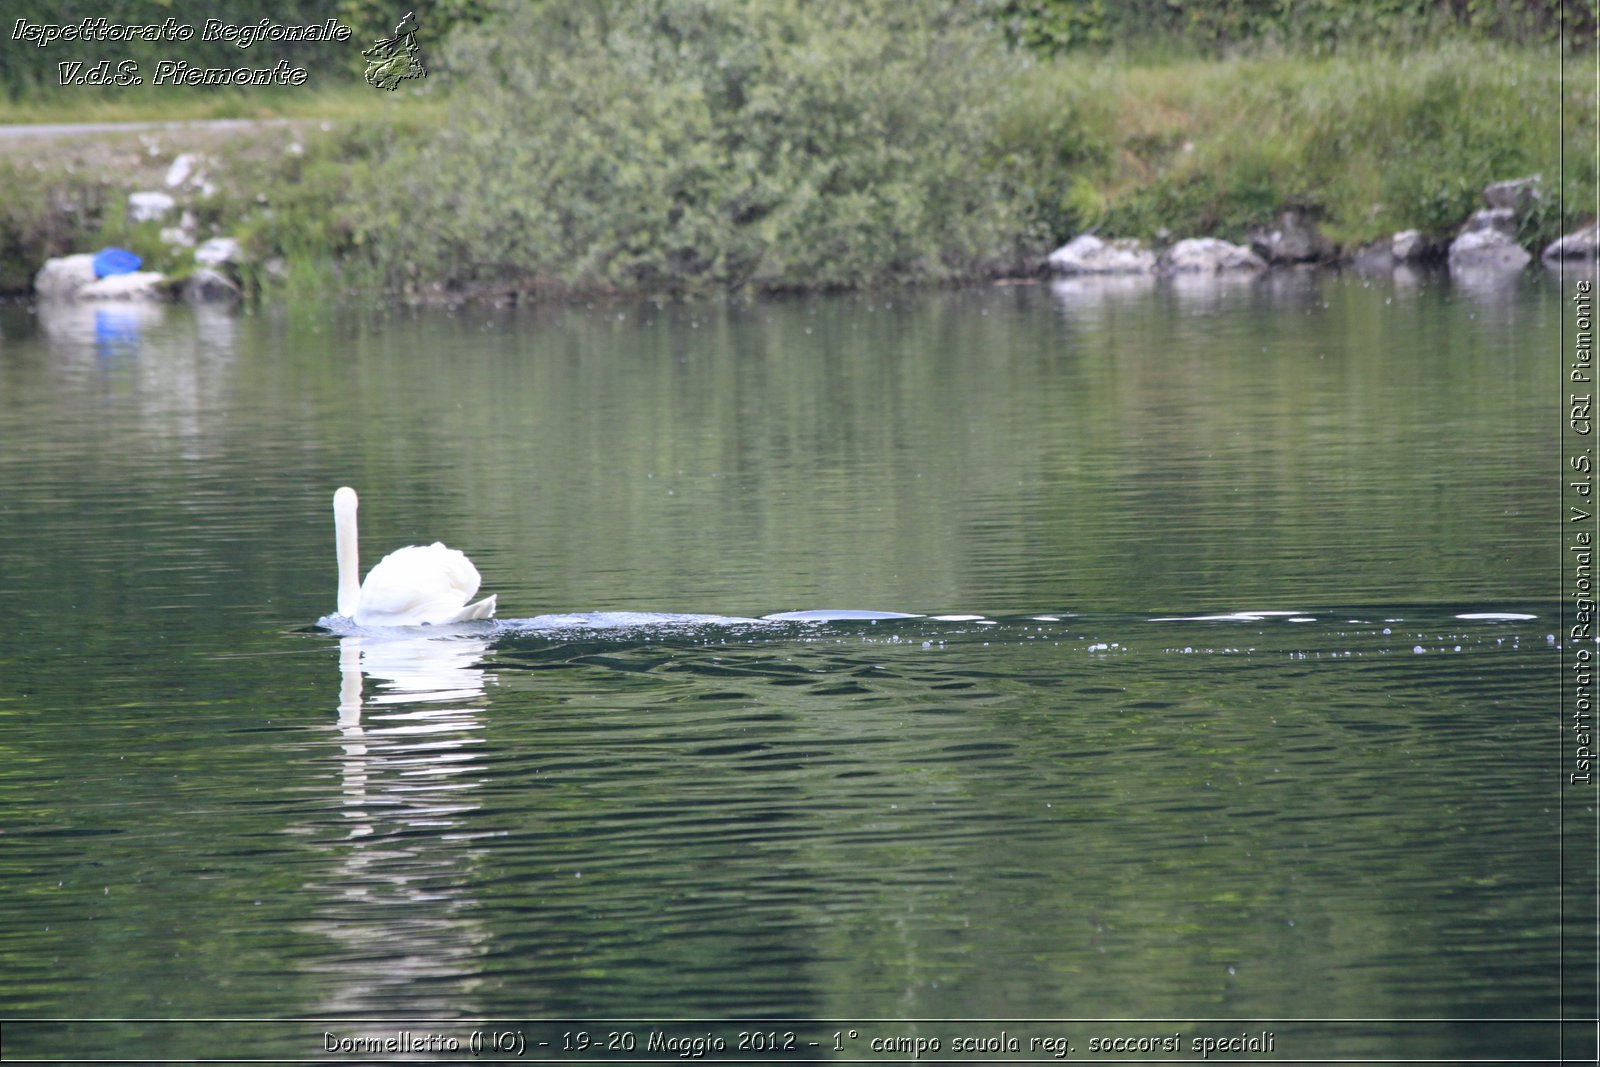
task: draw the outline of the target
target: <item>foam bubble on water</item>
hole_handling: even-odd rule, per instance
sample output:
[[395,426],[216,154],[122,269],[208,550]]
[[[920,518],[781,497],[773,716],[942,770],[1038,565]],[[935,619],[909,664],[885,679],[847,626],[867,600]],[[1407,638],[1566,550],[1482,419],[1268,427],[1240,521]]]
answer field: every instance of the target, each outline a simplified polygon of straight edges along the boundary
[[924,616],[908,613],[846,609],[824,609],[779,613],[762,616],[762,621],[785,621],[818,622],[893,620],[919,618]]
[[1211,614],[1195,616],[1172,616],[1153,618],[1151,622],[1182,621],[1230,621],[1259,622],[1274,618],[1285,618],[1292,622],[1315,621],[1314,618],[1297,611],[1261,610],[1250,610],[1229,613]]

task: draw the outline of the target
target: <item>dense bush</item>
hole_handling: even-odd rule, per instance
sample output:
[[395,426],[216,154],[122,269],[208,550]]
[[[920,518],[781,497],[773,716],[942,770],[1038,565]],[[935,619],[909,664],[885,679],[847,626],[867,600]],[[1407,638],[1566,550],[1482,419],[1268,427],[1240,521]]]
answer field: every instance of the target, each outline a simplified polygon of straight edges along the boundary
[[1593,47],[1600,12],[1600,0],[1241,0],[993,0],[996,18],[1013,41],[1045,54],[1109,46],[1135,49],[1159,47],[1216,54],[1267,43],[1310,54],[1324,54],[1348,48],[1415,46],[1435,40],[1442,34],[1524,45],[1564,44],[1573,49]]
[[8,192],[0,201],[0,293],[29,290],[33,276],[45,258],[98,247],[94,242],[108,215],[109,189],[104,183],[86,175],[70,173],[64,169],[41,169],[25,162],[0,165],[0,183]]
[[1012,59],[991,27],[945,4],[882,0],[596,0],[588,3],[515,8],[458,41],[446,60],[459,77],[456,113],[439,135],[401,148],[356,235],[396,282],[409,285],[519,279],[525,284],[614,288],[819,287],[957,278],[1009,262],[1028,227],[1027,211],[989,150]]

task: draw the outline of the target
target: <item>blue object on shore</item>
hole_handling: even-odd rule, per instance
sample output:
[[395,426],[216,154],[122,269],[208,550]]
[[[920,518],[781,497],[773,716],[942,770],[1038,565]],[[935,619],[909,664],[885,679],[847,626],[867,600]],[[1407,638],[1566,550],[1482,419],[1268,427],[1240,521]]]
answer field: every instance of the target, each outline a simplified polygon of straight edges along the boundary
[[142,264],[142,258],[129,250],[113,247],[107,247],[95,254],[93,260],[94,271],[97,277],[104,277],[135,272]]

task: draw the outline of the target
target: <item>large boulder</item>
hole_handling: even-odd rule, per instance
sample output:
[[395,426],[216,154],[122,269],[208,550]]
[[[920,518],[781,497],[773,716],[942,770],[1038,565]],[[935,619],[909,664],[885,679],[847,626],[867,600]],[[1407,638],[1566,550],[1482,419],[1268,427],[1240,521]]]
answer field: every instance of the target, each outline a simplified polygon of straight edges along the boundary
[[97,281],[93,255],[86,253],[48,259],[36,274],[34,280],[34,291],[39,297],[49,299],[70,299],[83,287]]
[[[1526,267],[1533,257],[1517,242],[1518,224],[1515,210],[1511,207],[1496,206],[1473,213],[1448,248],[1448,261],[1452,271],[1517,271]],[[1523,193],[1501,191],[1491,202],[1502,203]],[[1486,189],[1486,200],[1490,199]]]
[[137,271],[128,273],[108,276],[81,287],[72,296],[79,301],[162,301],[167,299],[166,276],[158,272],[146,271]]
[[1198,238],[1179,241],[1169,248],[1163,258],[1163,265],[1170,271],[1184,273],[1212,273],[1234,270],[1261,270],[1266,268],[1266,262],[1248,248],[1215,238]]
[[1543,198],[1540,190],[1541,176],[1536,174],[1527,177],[1500,181],[1492,183],[1483,190],[1484,201],[1492,209],[1508,210],[1515,213],[1524,211]]
[[1572,232],[1554,241],[1543,250],[1542,257],[1545,262],[1554,264],[1563,261],[1591,261],[1600,256],[1600,221]]
[[1055,273],[1067,275],[1094,274],[1143,274],[1152,272],[1157,266],[1157,256],[1136,239],[1104,240],[1085,233],[1053,252],[1048,258],[1048,265]]
[[1515,211],[1508,208],[1492,208],[1475,212],[1462,227],[1460,233],[1465,234],[1489,230],[1498,232],[1509,238],[1515,239],[1518,231],[1518,224]]
[[1278,216],[1275,227],[1259,230],[1251,236],[1251,249],[1269,264],[1306,262],[1328,258],[1333,248],[1320,233],[1312,221],[1296,211],[1284,211]]
[[1451,271],[1515,271],[1523,269],[1533,257],[1516,242],[1515,238],[1494,227],[1464,230],[1450,245],[1448,260]]
[[1395,233],[1390,242],[1390,253],[1396,263],[1414,263],[1436,258],[1443,250],[1440,244],[1418,230],[1412,229]]

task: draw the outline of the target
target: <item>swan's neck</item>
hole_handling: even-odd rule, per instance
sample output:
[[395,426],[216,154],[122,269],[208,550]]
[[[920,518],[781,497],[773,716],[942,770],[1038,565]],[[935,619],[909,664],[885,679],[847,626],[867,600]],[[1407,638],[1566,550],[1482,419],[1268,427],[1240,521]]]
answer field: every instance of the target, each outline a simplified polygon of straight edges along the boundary
[[338,575],[337,611],[341,616],[354,618],[360,598],[359,558],[358,545],[358,526],[354,493],[347,497],[336,495],[335,504],[336,544]]

